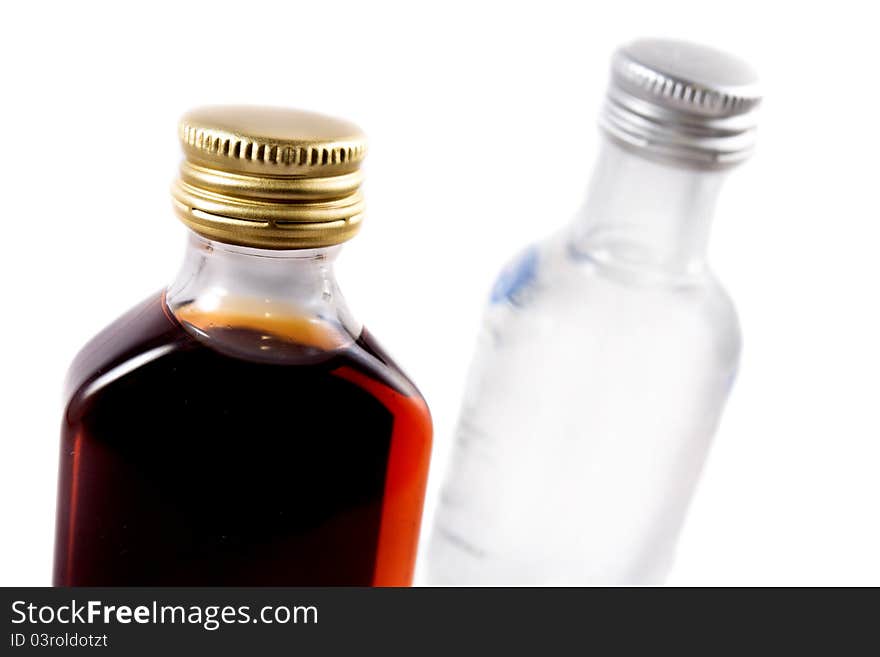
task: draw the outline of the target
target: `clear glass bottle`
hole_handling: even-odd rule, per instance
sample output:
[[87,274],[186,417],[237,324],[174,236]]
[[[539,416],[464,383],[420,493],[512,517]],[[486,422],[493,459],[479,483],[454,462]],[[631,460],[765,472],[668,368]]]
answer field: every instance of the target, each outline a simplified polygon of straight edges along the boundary
[[197,109],[182,118],[181,135],[186,158],[173,192],[177,213],[191,230],[183,267],[171,286],[115,321],[84,348],[70,368],[61,445],[54,582],[58,585],[405,585],[411,584],[431,442],[431,419],[420,393],[349,311],[334,278],[333,263],[342,243],[357,231],[363,206],[359,190],[363,137],[354,125],[314,114],[265,108],[222,107]]
[[491,295],[468,384],[449,471],[442,493],[428,555],[428,578],[432,584],[508,585],[637,584],[662,582],[670,566],[678,533],[737,368],[741,340],[734,307],[706,262],[706,248],[715,201],[728,168],[748,155],[754,140],[754,110],[759,101],[753,70],[738,60],[714,50],[681,42],[642,39],[620,49],[613,58],[611,83],[601,122],[606,137],[583,208],[564,232],[522,253],[501,275]]

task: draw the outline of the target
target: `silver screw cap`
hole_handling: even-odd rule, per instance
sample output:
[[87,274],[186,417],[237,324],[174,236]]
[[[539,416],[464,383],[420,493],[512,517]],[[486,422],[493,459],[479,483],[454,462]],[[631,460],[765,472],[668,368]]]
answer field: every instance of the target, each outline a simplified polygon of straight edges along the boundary
[[756,127],[756,110],[761,100],[756,72],[742,60],[712,48],[682,41],[659,39],[640,39],[618,49],[613,56],[610,85],[599,124],[611,138],[624,147],[653,158],[699,168],[722,168],[736,164],[746,158],[754,148]]

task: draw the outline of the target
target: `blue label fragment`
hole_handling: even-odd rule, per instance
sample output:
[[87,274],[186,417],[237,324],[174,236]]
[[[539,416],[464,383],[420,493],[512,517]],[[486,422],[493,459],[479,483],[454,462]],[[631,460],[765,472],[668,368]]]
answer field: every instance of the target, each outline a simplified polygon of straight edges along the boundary
[[539,256],[537,247],[533,246],[527,249],[501,272],[494,285],[490,295],[490,303],[494,304],[504,301],[517,304],[517,294],[535,279]]

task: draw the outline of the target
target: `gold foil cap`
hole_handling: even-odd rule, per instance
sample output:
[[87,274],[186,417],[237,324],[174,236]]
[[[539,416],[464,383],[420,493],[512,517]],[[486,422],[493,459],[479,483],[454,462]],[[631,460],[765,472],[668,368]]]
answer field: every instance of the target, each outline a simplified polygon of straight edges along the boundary
[[172,189],[175,210],[183,222],[194,231],[210,239],[246,246],[273,249],[315,248],[341,243],[353,237],[359,229],[364,202],[359,190],[362,179],[359,168],[365,153],[365,137],[358,127],[346,121],[310,112],[288,109],[250,106],[210,106],[189,111],[180,121],[179,134],[185,158]]

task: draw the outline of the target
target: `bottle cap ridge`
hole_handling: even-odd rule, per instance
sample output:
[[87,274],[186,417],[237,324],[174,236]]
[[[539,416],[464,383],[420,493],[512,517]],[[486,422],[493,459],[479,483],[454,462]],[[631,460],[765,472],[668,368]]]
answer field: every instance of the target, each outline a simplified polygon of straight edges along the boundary
[[365,154],[365,136],[358,127],[344,120],[301,110],[252,106],[209,106],[192,110],[183,116],[179,125],[179,135],[185,158],[172,189],[175,210],[183,222],[194,231],[210,239],[246,246],[273,249],[316,248],[340,243],[354,236],[359,228],[364,206],[360,190],[362,177],[359,169]]
[[723,168],[737,163],[746,158],[754,148],[756,128],[756,111],[761,101],[757,74],[748,64],[736,57],[712,48],[682,41],[659,39],[641,39],[621,47],[613,54],[610,85],[599,124],[610,137],[623,146],[651,157],[698,168]]

